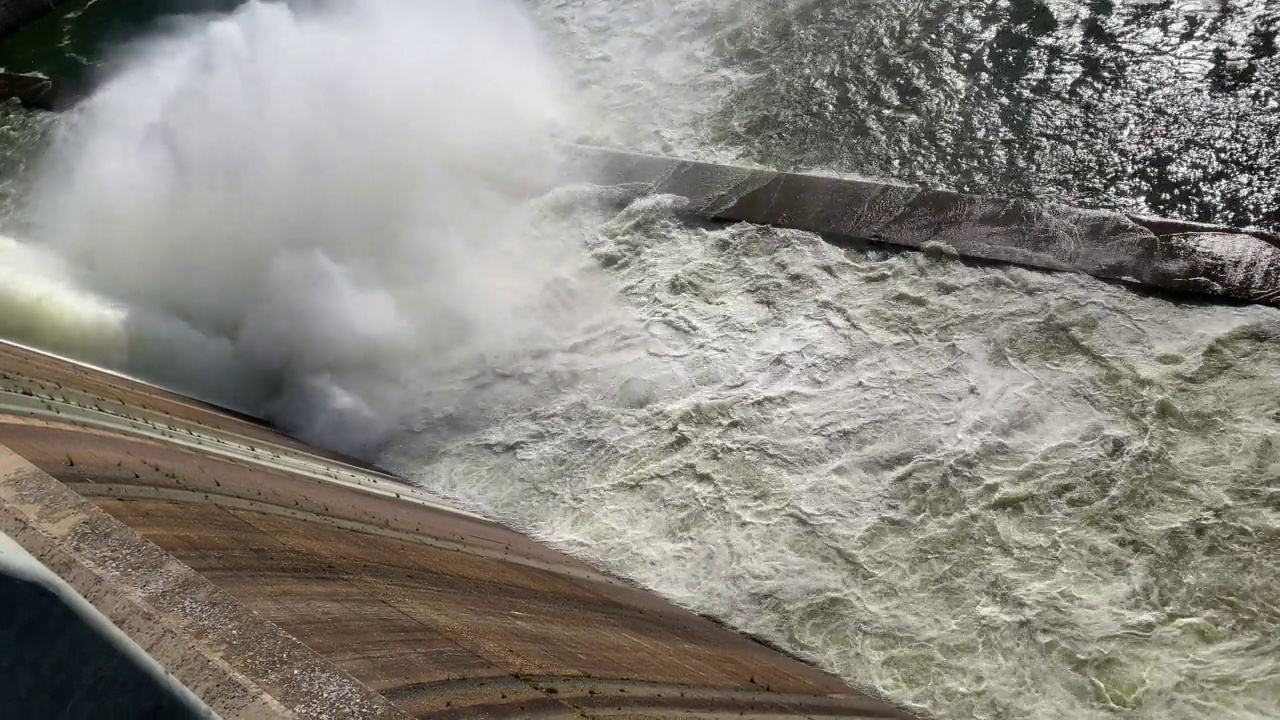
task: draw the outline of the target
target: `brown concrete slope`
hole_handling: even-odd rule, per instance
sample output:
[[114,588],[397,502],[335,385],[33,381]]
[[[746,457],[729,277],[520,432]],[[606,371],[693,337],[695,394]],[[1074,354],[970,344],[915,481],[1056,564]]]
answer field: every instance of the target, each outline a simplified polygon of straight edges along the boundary
[[1167,291],[1192,292],[1219,299],[1280,305],[1280,247],[1276,238],[1264,233],[1005,198],[976,196],[879,181],[830,177],[733,166],[572,145],[566,147],[564,177],[609,185],[634,185],[636,194],[665,193],[689,198],[688,213],[705,218],[765,224],[918,249],[934,248],[968,258],[1016,264],[1055,271],[1071,271]]
[[347,717],[394,718],[407,716],[391,703],[323,660],[318,654],[253,613],[227,593],[0,443],[0,530],[52,570],[209,707],[223,718]]
[[[132,593],[164,618],[187,652],[212,657],[243,678],[246,698],[256,688],[288,709],[301,702],[279,678],[274,645],[250,658],[235,654],[240,646],[197,621],[184,597],[216,597],[219,614],[235,610],[261,624],[253,631],[278,643],[297,642],[283,667],[305,663],[330,684],[348,676],[370,691],[369,718],[388,712],[383,699],[399,713],[420,718],[573,717],[907,718],[911,715],[830,676],[487,520],[451,510],[446,504],[370,471],[364,485],[349,477],[364,471],[318,455],[268,429],[130,381],[0,343],[0,444],[8,448],[10,463],[29,463],[19,482],[40,482],[58,503],[79,503],[79,513],[132,538],[139,557],[183,575],[183,582],[148,583],[130,553],[115,552],[101,565],[134,576]],[[36,501],[8,494],[1,512],[39,515],[48,529],[59,525]],[[93,535],[78,535],[81,556],[97,552]],[[126,585],[113,575],[104,581],[109,590]],[[109,616],[129,619],[134,609],[126,607]]]
[[59,92],[59,82],[41,75],[0,72],[0,101],[15,98],[24,106],[47,110],[55,109]]
[[[49,394],[62,393],[61,397],[74,404],[63,390],[77,390],[101,399],[98,409],[110,411],[113,406],[123,406],[128,400],[131,416],[150,417],[168,422],[196,419],[207,430],[229,433],[332,460],[386,476],[386,473],[359,460],[313,447],[275,431],[260,420],[92,366],[68,361],[55,355],[0,340],[0,373],[7,367],[22,368],[33,390]],[[75,378],[71,382],[59,381],[64,377]]]

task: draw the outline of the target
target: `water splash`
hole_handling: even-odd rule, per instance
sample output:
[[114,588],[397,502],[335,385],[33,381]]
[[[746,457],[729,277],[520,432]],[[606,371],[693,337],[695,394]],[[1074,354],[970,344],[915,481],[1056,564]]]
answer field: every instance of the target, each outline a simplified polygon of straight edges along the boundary
[[123,50],[112,75],[62,126],[34,191],[32,241],[63,259],[77,284],[126,308],[127,367],[272,418],[312,439],[351,450],[365,449],[406,410],[398,386],[406,374],[422,380],[434,366],[518,347],[539,328],[524,311],[567,263],[571,251],[553,238],[532,239],[521,195],[548,181],[554,138],[573,127],[572,104],[530,24],[516,5],[507,2],[453,3],[378,0],[291,6],[251,2],[227,17],[193,19],[174,31]]

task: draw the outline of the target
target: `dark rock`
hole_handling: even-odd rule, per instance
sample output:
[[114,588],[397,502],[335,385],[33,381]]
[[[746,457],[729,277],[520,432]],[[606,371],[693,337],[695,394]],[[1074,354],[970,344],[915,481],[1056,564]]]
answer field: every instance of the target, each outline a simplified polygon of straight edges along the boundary
[[54,110],[59,99],[59,84],[56,80],[39,75],[7,73],[0,72],[0,101],[16,98],[25,106],[48,110]]
[[64,0],[0,0],[0,43],[28,24],[49,12]]

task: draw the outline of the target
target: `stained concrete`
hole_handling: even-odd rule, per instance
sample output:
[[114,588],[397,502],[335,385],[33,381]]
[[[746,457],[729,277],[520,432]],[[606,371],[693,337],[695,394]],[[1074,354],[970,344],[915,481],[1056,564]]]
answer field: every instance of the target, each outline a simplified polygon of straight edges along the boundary
[[677,195],[688,199],[688,214],[721,221],[739,221],[816,232],[835,238],[858,239],[923,250],[933,250],[979,260],[1011,263],[1045,270],[1077,272],[1160,290],[1194,293],[1209,298],[1280,306],[1280,241],[1266,233],[1012,199],[976,196],[878,181],[829,177],[708,163],[574,145],[566,146],[563,179],[631,187],[623,198],[655,193]]
[[910,718],[909,714],[836,678],[490,521],[467,514],[373,469],[322,455],[257,423],[143,384],[0,343],[0,528],[54,569],[223,717],[614,718]]
[[217,587],[8,448],[0,444],[0,529],[80,594],[221,717],[407,717],[387,701],[323,661],[314,652],[253,613]]

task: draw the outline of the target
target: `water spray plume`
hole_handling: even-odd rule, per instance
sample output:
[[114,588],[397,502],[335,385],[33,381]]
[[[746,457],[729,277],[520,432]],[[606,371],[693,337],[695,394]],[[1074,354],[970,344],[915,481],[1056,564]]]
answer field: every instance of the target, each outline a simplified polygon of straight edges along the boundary
[[66,121],[37,183],[32,210],[37,245],[62,259],[78,285],[123,306],[128,368],[273,418],[315,440],[353,450],[373,441],[398,414],[405,373],[430,374],[432,365],[516,343],[529,327],[521,311],[555,273],[553,250],[534,240],[521,192],[547,182],[556,138],[573,127],[572,105],[533,29],[516,4],[504,2],[451,3],[374,0],[298,7],[252,1],[227,17],[196,20],[121,52],[113,76]]

